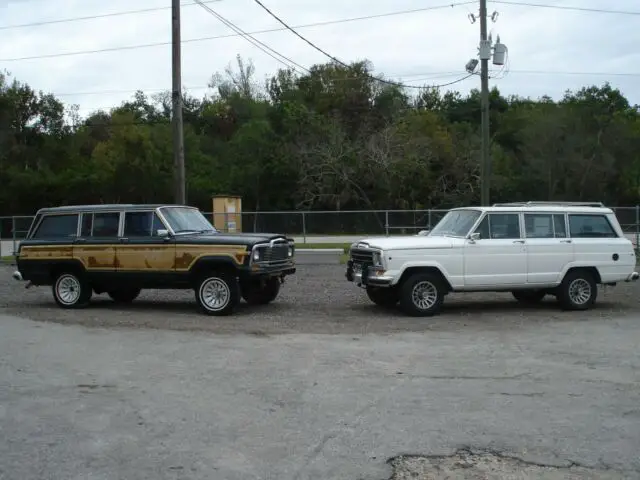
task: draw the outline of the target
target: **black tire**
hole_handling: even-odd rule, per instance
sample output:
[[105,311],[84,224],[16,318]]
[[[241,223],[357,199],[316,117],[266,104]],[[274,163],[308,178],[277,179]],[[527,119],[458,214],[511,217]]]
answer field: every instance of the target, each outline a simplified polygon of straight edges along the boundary
[[546,292],[543,290],[518,290],[512,292],[513,297],[518,301],[524,304],[529,304],[531,305],[536,304],[542,301],[546,295]]
[[597,284],[593,275],[588,270],[575,270],[567,273],[558,289],[558,300],[562,308],[568,310],[586,310],[592,307],[596,300],[598,292]]
[[280,291],[281,285],[280,279],[276,277],[271,277],[265,281],[264,285],[261,284],[260,280],[250,280],[243,282],[241,286],[242,296],[247,303],[251,305],[264,305],[269,303],[276,299]]
[[65,309],[77,309],[86,307],[90,302],[93,292],[92,287],[83,275],[70,271],[64,271],[56,274],[52,287],[52,291],[54,299],[58,306]]
[[123,288],[121,289],[108,291],[107,293],[111,299],[118,303],[132,303],[139,295],[142,289],[136,288]]
[[[402,283],[400,293],[400,305],[403,311],[408,315],[425,317],[434,315],[440,311],[445,295],[445,287],[440,276],[432,273],[418,273],[412,275]],[[418,295],[419,288],[427,288],[426,293],[430,293],[430,299],[420,305]]]
[[[240,297],[239,286],[236,276],[227,272],[217,272],[213,271],[203,275],[197,283],[195,290],[195,294],[196,300],[202,312],[208,315],[217,316],[223,316],[230,315],[238,304]],[[216,294],[222,298],[215,299]]]
[[391,308],[396,306],[400,299],[400,290],[396,287],[373,287],[369,286],[366,290],[369,299],[376,305],[386,308]]

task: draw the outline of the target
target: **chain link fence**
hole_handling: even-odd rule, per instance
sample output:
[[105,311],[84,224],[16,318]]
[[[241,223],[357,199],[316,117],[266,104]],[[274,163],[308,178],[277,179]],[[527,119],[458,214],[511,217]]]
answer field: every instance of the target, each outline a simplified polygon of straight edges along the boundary
[[[322,237],[329,243],[333,236],[397,235],[412,235],[424,229],[430,229],[446,214],[447,210],[424,209],[426,210],[392,210],[324,211],[287,211],[265,212],[241,212],[241,224],[237,226],[238,231],[249,233],[263,232],[282,233],[295,237],[302,243],[317,242],[318,237]],[[0,216],[0,250],[2,256],[10,256],[16,250],[20,240],[25,238],[34,216]],[[637,247],[640,234],[640,206],[613,208],[624,232]],[[214,214],[210,212],[202,212],[213,224],[220,220],[225,224],[229,216],[225,214]],[[227,218],[217,218],[220,215]]]

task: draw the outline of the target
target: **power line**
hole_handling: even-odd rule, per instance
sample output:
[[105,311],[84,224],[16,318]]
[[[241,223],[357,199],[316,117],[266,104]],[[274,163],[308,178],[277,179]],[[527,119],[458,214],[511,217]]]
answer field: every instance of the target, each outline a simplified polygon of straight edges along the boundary
[[238,34],[272,58],[295,71],[298,71],[290,65],[294,65],[306,72],[310,72],[307,68],[297,63],[293,60],[281,54],[264,43],[256,39],[251,35],[246,32],[209,7],[201,0],[195,0],[200,6]]
[[[257,4],[271,16],[295,35],[313,48],[321,53],[330,59],[346,68],[350,66],[328,53],[300,34],[286,23],[278,16],[275,14],[259,0],[253,0]],[[402,84],[374,77],[370,75],[368,76],[374,79],[381,83],[398,87],[407,88],[417,88],[422,89],[423,87]],[[474,74],[468,74],[460,79],[440,85],[435,85],[431,87],[434,88],[449,86],[464,80],[473,75]]]
[[640,15],[640,11],[629,11],[605,9],[598,8],[582,7],[547,4],[542,4],[526,2],[520,2],[504,0],[488,0],[493,3],[516,6],[523,6],[554,9],[562,10],[577,11],[593,13],[618,14],[621,15],[634,15],[636,16]]
[[[464,5],[475,4],[475,1],[465,1],[416,9],[396,11],[379,14],[325,21],[298,25],[291,28],[299,29],[324,26],[368,20],[393,16],[412,14],[421,12],[430,11]],[[90,50],[67,52],[30,56],[0,59],[0,62],[13,62],[29,60],[52,58],[90,54],[94,54],[136,49],[157,47],[171,45],[170,41],[159,42]],[[230,34],[202,37],[192,39],[182,40],[181,44],[192,43],[236,37],[243,35],[237,34]],[[288,30],[285,28],[271,28],[248,32],[249,35],[254,35],[278,32]]]
[[[109,13],[59,19],[21,24],[5,25],[0,26],[0,30],[6,30],[42,26],[46,25],[84,21],[96,19],[130,15],[146,13],[170,9],[172,7],[155,7],[135,10],[121,11]],[[181,4],[181,8],[198,4],[195,2]],[[207,0],[203,3],[218,3],[223,0]]]

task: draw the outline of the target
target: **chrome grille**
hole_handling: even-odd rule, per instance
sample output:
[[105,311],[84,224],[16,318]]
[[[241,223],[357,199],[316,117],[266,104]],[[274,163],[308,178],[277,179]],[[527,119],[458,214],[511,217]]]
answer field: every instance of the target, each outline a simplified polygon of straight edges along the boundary
[[270,263],[275,262],[279,262],[288,260],[288,255],[289,247],[288,243],[280,243],[275,245],[272,247],[267,247],[265,253],[264,260]]
[[373,251],[364,250],[356,248],[352,248],[351,251],[351,258],[355,263],[364,264],[373,264]]

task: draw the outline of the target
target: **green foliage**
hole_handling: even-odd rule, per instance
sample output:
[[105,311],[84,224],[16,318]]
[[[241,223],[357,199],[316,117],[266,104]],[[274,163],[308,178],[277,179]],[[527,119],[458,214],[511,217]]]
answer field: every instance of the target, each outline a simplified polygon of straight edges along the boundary
[[[344,67],[334,63],[313,66],[308,74],[300,76],[289,70],[280,70],[262,85],[254,79],[254,66],[237,56],[237,65],[211,77],[212,95],[197,98],[184,94],[185,148],[188,203],[209,211],[213,194],[241,194],[245,210],[309,209],[313,210],[445,208],[479,202],[480,103],[477,89],[466,95],[426,87],[419,94],[377,81],[367,60]],[[173,165],[170,91],[147,97],[142,91],[109,112],[97,112],[80,120],[75,106],[66,106],[53,95],[39,92],[5,74],[0,77],[0,214],[30,214],[40,207],[63,204],[113,202],[172,202]],[[558,101],[502,96],[496,87],[491,92],[492,201],[545,200],[596,200],[618,205],[640,203],[640,110],[607,83],[567,93]]]

